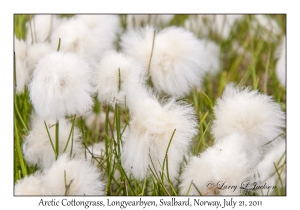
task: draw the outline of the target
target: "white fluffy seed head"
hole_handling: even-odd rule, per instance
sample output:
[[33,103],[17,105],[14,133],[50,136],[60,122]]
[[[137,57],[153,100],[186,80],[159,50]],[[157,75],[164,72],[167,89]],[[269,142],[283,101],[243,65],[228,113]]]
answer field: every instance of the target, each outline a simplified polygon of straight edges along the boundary
[[42,183],[40,172],[36,172],[35,174],[27,176],[17,182],[14,187],[14,195],[42,195],[41,190],[43,186]]
[[152,15],[148,14],[150,15],[127,15],[126,18],[126,25],[127,29],[135,28],[147,25],[152,25],[150,26],[158,27],[163,26],[167,24],[171,21],[174,16],[175,15]]
[[[197,122],[195,113],[192,107],[182,102],[176,102],[173,100],[166,102],[161,105],[157,100],[150,98],[142,100],[136,108],[140,109],[130,113],[132,115],[129,128],[126,134],[124,134],[124,140],[122,152],[122,162],[125,169],[134,175],[134,177],[138,179],[144,179],[149,173],[149,167],[154,171],[161,172],[168,145],[175,129],[176,129],[168,151],[168,170],[171,181],[178,176],[179,168],[181,162],[188,151],[192,139],[197,133]],[[167,174],[165,164],[164,169],[164,173]]]
[[228,39],[233,28],[236,22],[242,19],[244,15],[193,15],[186,19],[184,23],[184,27],[189,30],[202,37],[209,37],[210,32],[212,32],[218,35],[224,39],[224,40]]
[[77,54],[89,62],[90,65],[93,66],[97,64],[102,56],[106,51],[114,48],[114,42],[116,38],[119,27],[119,21],[118,17],[113,15],[109,16],[103,16],[99,15],[93,16],[83,16],[79,15],[69,19],[58,27],[51,35],[51,42],[53,46],[57,46],[58,40],[61,37],[61,42],[60,51],[65,52],[73,52]]
[[[241,140],[242,136],[236,135],[232,135],[223,139],[216,144],[209,148],[197,157],[193,157],[185,168],[181,177],[182,181],[180,186],[182,195],[199,195],[197,188],[202,195],[240,195],[240,187],[243,181],[248,179],[251,174],[252,169],[249,166],[249,162],[246,151],[244,151],[244,146]],[[230,188],[222,188],[223,183],[226,186],[236,186],[236,189]]]
[[200,40],[200,42],[204,43],[203,46],[204,47],[203,51],[207,52],[204,54],[205,58],[204,59],[207,64],[208,68],[203,70],[206,70],[206,73],[213,76],[216,75],[220,68],[220,46],[218,45],[214,42],[208,40],[202,39],[204,40]]
[[[15,186],[15,194],[18,195],[84,195],[104,195],[104,184],[101,180],[101,174],[97,167],[90,163],[90,162],[83,159],[71,159],[68,154],[62,154],[53,164],[51,168],[47,169],[42,172],[39,171],[34,174],[24,178],[18,182]],[[66,185],[68,185],[68,190],[66,190]]]
[[[259,163],[257,167],[257,175],[259,179],[261,184],[267,183],[272,186],[275,186],[278,179],[278,173],[280,173],[280,177],[284,184],[284,180],[286,176],[285,164],[286,160],[286,142],[283,138],[282,140],[268,151],[264,157]],[[263,189],[263,192],[259,191],[259,193],[263,193],[265,195],[268,193],[268,189]],[[276,165],[277,169],[279,169],[277,174],[274,164]]]
[[286,43],[286,39],[285,35],[282,39],[281,44],[278,48],[276,57],[278,58],[276,65],[276,74],[279,81],[282,86],[285,86],[286,84]]
[[50,44],[46,42],[42,42],[44,43],[35,43],[31,45],[28,46],[27,51],[27,58],[26,63],[30,76],[32,76],[32,73],[34,69],[35,69],[38,62],[42,57],[51,52],[56,51],[56,49],[50,46]]
[[133,29],[129,30],[121,36],[121,40],[120,45],[122,49],[122,52],[129,55],[134,58],[144,66],[144,68],[148,68],[149,61],[150,59],[152,46],[154,35],[154,28],[148,25],[147,26],[143,28]]
[[116,38],[117,33],[120,29],[119,30],[120,25],[119,23],[119,19],[118,15],[75,15],[74,18],[80,20],[84,21],[85,24],[92,29],[98,29],[96,28],[103,30],[103,34],[105,30],[107,34],[105,35],[110,36],[110,37],[112,41]]
[[[189,93],[193,87],[200,87],[202,82],[202,78],[211,66],[205,60],[208,54],[205,50],[204,43],[199,41],[192,33],[181,28],[175,27],[169,27],[157,32],[155,38],[153,52],[150,67],[150,73],[154,86],[157,90],[177,97],[181,97]],[[154,34],[154,29],[149,26],[139,31],[129,31],[121,37],[121,46],[124,52],[141,62],[144,67],[148,69],[149,62],[151,53]]]
[[29,86],[30,94],[30,98],[37,113],[43,120],[57,120],[66,116],[77,114],[81,115],[84,114],[91,109],[93,102],[92,94],[93,88],[91,83],[92,81],[92,71],[87,63],[79,57],[71,53],[53,52],[40,59],[34,71],[33,78]]
[[[68,192],[68,195],[104,195],[104,185],[101,179],[101,174],[98,168],[88,161],[81,159],[70,159],[69,154],[62,154],[58,159],[52,166],[52,167],[44,172],[43,181],[43,195],[65,195],[65,184],[70,185]],[[66,178],[66,184],[65,181],[65,176]]]
[[[34,115],[31,122],[31,129],[29,133],[25,138],[22,146],[24,157],[30,165],[35,165],[42,169],[50,168],[55,160],[55,154],[53,149],[43,120],[36,115]],[[84,151],[83,147],[81,143],[81,135],[78,129],[74,126],[74,132],[69,141],[68,145],[65,152],[69,155],[72,149],[72,157],[74,154],[76,158],[82,157]],[[59,121],[59,154],[62,154],[65,147],[72,127],[72,123],[65,120],[64,118]],[[52,140],[55,149],[55,121],[47,121],[46,124]],[[71,142],[73,137],[73,143]]]
[[96,89],[98,93],[98,99],[103,102],[108,104],[112,104],[117,103],[122,104],[124,101],[127,87],[137,83],[143,82],[145,79],[145,71],[143,67],[136,62],[131,58],[126,55],[119,53],[113,50],[107,52],[96,67],[95,74],[94,82]]
[[282,31],[277,22],[272,18],[265,15],[255,15],[252,21],[251,22],[251,33],[257,37],[264,40],[269,41],[267,42],[277,41],[279,36],[282,34]]
[[271,97],[260,93],[256,90],[250,90],[250,88],[240,88],[230,83],[226,88],[221,98],[217,100],[217,102],[214,108],[215,118],[212,128],[212,132],[216,140],[221,139],[235,132],[243,134],[255,145],[260,149],[264,145],[275,139],[277,137],[283,132],[282,128],[284,128],[285,116],[279,104],[273,101]]
[[54,30],[63,22],[67,20],[64,18],[60,18],[56,15],[34,15],[33,19],[27,24],[27,30],[26,41],[27,45],[30,45],[34,43],[42,43],[49,40],[50,37],[53,30]]
[[15,57],[16,71],[16,89],[17,93],[21,93],[23,92],[26,85],[28,85],[30,79],[28,70],[26,66],[27,47],[25,42],[15,37],[14,46]]

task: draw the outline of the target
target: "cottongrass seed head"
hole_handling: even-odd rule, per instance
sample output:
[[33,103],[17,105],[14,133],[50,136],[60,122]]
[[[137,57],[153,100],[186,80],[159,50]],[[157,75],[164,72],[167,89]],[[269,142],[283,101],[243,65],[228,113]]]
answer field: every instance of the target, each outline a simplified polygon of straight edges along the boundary
[[276,74],[279,81],[282,86],[285,86],[286,84],[286,42],[286,37],[284,36],[281,41],[281,45],[278,48],[276,54],[276,58],[278,59],[276,65]]
[[181,177],[180,191],[181,195],[199,195],[199,190],[202,195],[239,195],[241,185],[251,174],[251,170],[249,167],[249,161],[242,142],[239,140],[244,137],[237,135],[230,135],[211,147],[207,149],[197,157],[192,157],[189,163],[183,170]]
[[[149,76],[151,76],[152,81],[156,90],[160,92],[164,92],[172,96],[181,97],[189,93],[193,87],[201,87],[203,76],[211,66],[206,62],[207,54],[205,50],[205,43],[198,40],[194,34],[182,28],[176,27],[168,27],[158,32],[155,36],[154,45],[150,67]],[[139,30],[130,30],[121,37],[121,46],[123,51],[136,59],[144,65],[144,67],[148,69],[149,62],[151,54],[154,35],[154,29],[148,26]]]
[[33,78],[29,86],[30,94],[30,98],[37,113],[43,120],[57,120],[66,116],[77,114],[82,115],[91,109],[93,103],[92,92],[93,94],[92,79],[92,71],[87,63],[79,57],[71,53],[53,52],[43,57],[38,63],[34,71]]
[[141,65],[131,58],[124,54],[116,52],[115,50],[111,50],[106,53],[103,57],[100,62],[96,67],[95,72],[94,85],[98,94],[98,99],[103,102],[107,104],[116,104],[114,103],[122,104],[124,101],[127,87],[137,83],[142,83],[146,78],[144,69]]
[[162,172],[162,167],[164,166],[164,172],[167,176],[166,164],[163,164],[169,143],[173,133],[175,130],[168,152],[168,171],[171,182],[178,175],[180,163],[183,159],[184,155],[186,155],[193,137],[197,134],[197,120],[194,109],[189,105],[183,102],[177,102],[173,100],[166,101],[161,105],[154,96],[147,99],[135,98],[140,101],[136,107],[134,112],[130,111],[131,117],[129,128],[123,136],[124,141],[121,155],[123,167],[137,179],[144,179],[149,173],[149,167],[157,173]]
[[[101,174],[98,168],[88,161],[83,159],[71,159],[68,154],[62,154],[49,170],[45,171],[43,179],[48,181],[44,181],[44,195],[64,195],[66,191],[65,184],[66,184],[70,186],[68,191],[68,195],[104,195],[104,184],[101,180]],[[66,175],[66,183],[65,183],[64,174]]]
[[56,15],[46,15],[42,14],[44,15],[34,15],[32,19],[27,24],[27,29],[26,42],[28,46],[34,43],[43,43],[49,40],[52,33],[60,24],[66,21],[66,18],[60,18]]
[[184,21],[184,27],[188,30],[192,31],[193,32],[199,36],[207,38],[209,37],[211,32],[220,36],[223,40],[227,40],[230,36],[231,30],[232,32],[234,25],[235,27],[236,22],[240,21],[244,16],[245,15],[239,15],[235,14],[235,15],[191,15]]
[[[276,186],[276,183],[278,183],[278,187],[286,187],[286,142],[283,138],[282,140],[268,151],[260,162],[257,167],[257,172],[256,177],[257,175],[259,182],[260,180],[260,185],[264,185],[265,183],[270,186]],[[273,189],[261,189],[256,192],[260,195],[269,195],[271,194]],[[275,167],[276,164],[276,169]]]
[[[15,194],[24,195],[104,195],[104,184],[101,180],[101,174],[97,167],[88,161],[81,159],[74,159],[70,158],[68,154],[62,154],[53,164],[50,168],[41,172],[36,172],[35,174],[25,178],[17,183],[15,187]],[[36,186],[31,186],[32,184],[36,184]]]
[[28,85],[30,78],[28,70],[26,64],[27,50],[27,46],[25,42],[15,37],[14,39],[14,43],[15,61],[15,65],[16,70],[15,75],[16,73],[16,91],[18,94],[23,92],[26,85]]
[[35,43],[27,47],[27,54],[26,63],[30,76],[31,77],[32,77],[32,73],[36,67],[36,64],[37,66],[39,60],[44,56],[50,53],[51,52],[56,51],[56,48],[52,47],[49,43],[45,42],[41,43]]
[[[22,146],[24,157],[30,165],[35,165],[42,169],[50,168],[55,160],[55,155],[43,120],[36,115],[32,116],[31,129],[29,133],[25,138]],[[78,129],[75,126],[74,129],[73,136],[71,136],[65,153],[70,154],[72,149],[72,156],[79,158],[83,156],[84,149],[81,143],[81,135]],[[59,119],[59,153],[61,154],[66,146],[67,142],[71,129],[72,124],[64,119]],[[55,145],[55,122],[47,121],[46,124],[48,128],[53,144]],[[71,142],[73,137],[73,143]]]
[[226,85],[226,87],[221,98],[218,99],[214,108],[215,120],[213,121],[212,132],[216,141],[233,133],[238,132],[245,135],[253,145],[255,145],[259,148],[273,140],[281,134],[283,133],[283,128],[285,125],[285,116],[279,104],[274,101],[270,96],[260,93],[256,90],[252,90],[249,88],[239,88],[232,84]]
[[37,172],[35,173],[27,176],[22,179],[18,180],[14,187],[14,195],[41,195],[43,186],[41,178],[41,172]]
[[89,62],[90,65],[94,67],[98,63],[102,56],[106,51],[114,48],[114,42],[117,37],[117,33],[119,29],[119,21],[118,16],[114,15],[103,16],[101,15],[91,15],[93,16],[85,15],[77,15],[69,19],[54,30],[51,36],[51,43],[53,46],[57,46],[59,37],[61,40],[61,52],[73,52],[77,54]]
[[152,14],[144,15],[146,14],[140,15],[132,15],[128,14],[130,15],[126,15],[126,25],[127,29],[136,28],[141,26],[150,25],[154,27],[159,27],[167,25],[172,19],[175,16],[173,15],[150,15]]

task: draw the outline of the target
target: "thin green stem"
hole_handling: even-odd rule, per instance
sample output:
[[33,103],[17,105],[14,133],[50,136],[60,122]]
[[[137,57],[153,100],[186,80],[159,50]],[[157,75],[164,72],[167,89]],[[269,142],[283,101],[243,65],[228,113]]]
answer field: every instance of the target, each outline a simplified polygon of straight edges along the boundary
[[27,173],[27,168],[25,167],[25,163],[23,157],[23,155],[21,149],[21,145],[19,136],[18,131],[17,125],[16,124],[16,120],[14,120],[15,136],[16,142],[16,146],[17,152],[19,159],[22,171],[23,176],[25,176],[29,173]]
[[58,43],[57,51],[61,50],[60,49],[61,42],[61,38],[59,38]]
[[45,121],[44,122],[44,123],[48,136],[49,139],[53,150],[56,155],[56,152],[52,139],[48,129],[48,127]]
[[[170,139],[168,145],[166,152],[165,157],[163,161],[162,171],[162,175],[164,173],[164,169],[166,160],[168,153],[168,151],[170,147],[172,141],[176,131],[176,130],[175,128]],[[162,182],[163,180],[163,175],[162,177]]]
[[73,132],[75,123],[76,115],[75,115],[72,122],[72,126],[69,134],[67,142],[63,150],[63,154],[65,152],[68,146],[69,141],[72,133]]
[[156,31],[154,31],[152,45],[150,57],[148,65],[148,75],[150,75],[150,70],[151,62],[153,54],[154,45],[155,41]]
[[59,153],[59,120],[58,120],[55,126],[55,134],[56,138],[55,139],[56,153],[56,160],[57,160]]

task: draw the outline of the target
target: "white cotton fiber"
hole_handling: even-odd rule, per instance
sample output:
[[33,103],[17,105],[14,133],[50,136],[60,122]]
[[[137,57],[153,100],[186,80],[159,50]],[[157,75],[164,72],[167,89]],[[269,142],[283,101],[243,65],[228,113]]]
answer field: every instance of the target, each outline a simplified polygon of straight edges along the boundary
[[[42,169],[50,168],[55,160],[55,155],[43,120],[36,115],[32,117],[30,132],[25,138],[22,146],[24,157],[30,165],[36,165]],[[81,135],[78,129],[74,126],[73,143],[72,142],[72,135],[69,141],[66,151],[67,154],[70,154],[72,149],[72,156],[80,158],[84,151],[83,146],[81,143]],[[71,129],[72,123],[62,118],[59,122],[59,154],[62,154],[67,142]],[[48,129],[55,149],[55,121],[47,121],[46,124]]]
[[257,148],[262,149],[263,146],[273,140],[281,134],[285,125],[285,116],[279,104],[274,101],[271,96],[259,93],[257,90],[252,90],[249,88],[240,88],[230,83],[225,89],[221,98],[218,99],[214,108],[215,120],[213,121],[212,132],[216,140],[221,139],[235,132],[237,132],[245,135],[253,145],[257,145]]

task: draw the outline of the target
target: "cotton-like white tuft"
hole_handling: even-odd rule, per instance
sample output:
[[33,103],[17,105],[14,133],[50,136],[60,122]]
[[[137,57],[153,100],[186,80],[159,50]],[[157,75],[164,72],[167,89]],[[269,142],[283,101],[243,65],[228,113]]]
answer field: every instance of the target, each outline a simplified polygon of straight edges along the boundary
[[[22,146],[24,157],[28,163],[32,165],[36,165],[42,169],[50,168],[55,160],[55,154],[53,149],[43,120],[35,115],[32,119],[31,125],[31,129],[29,133],[25,138]],[[84,151],[83,147],[81,143],[81,135],[78,129],[74,127],[73,137],[71,135],[66,151],[67,154],[70,154],[72,149],[72,157],[74,154],[76,158],[82,157]],[[65,120],[64,118],[59,121],[59,153],[62,154],[65,147],[72,127],[72,123]],[[49,120],[46,124],[48,128],[54,147],[55,148],[55,121],[49,122]],[[72,137],[74,139],[72,144]]]
[[[68,154],[62,154],[58,159],[52,166],[52,167],[44,172],[43,181],[43,195],[64,195],[66,191],[65,184],[70,185],[68,192],[68,195],[104,195],[104,185],[101,179],[101,174],[98,168],[88,161],[81,159],[70,159]],[[66,178],[66,184],[65,181],[65,176]]]
[[225,40],[228,39],[233,28],[237,21],[240,21],[243,17],[245,15],[192,15],[187,19],[185,20],[184,25],[185,28],[193,32],[199,36],[208,38],[210,33],[211,32],[215,33],[220,36]]
[[14,187],[14,195],[40,195],[42,194],[41,190],[43,186],[42,187],[42,182],[40,172],[36,172],[36,173],[25,177],[17,182]]
[[252,144],[257,146],[257,148],[262,149],[264,145],[275,139],[283,132],[282,128],[284,127],[285,117],[284,113],[281,109],[280,105],[275,102],[271,97],[260,93],[256,90],[250,90],[250,88],[243,88],[235,87],[232,83],[226,87],[222,97],[218,99],[214,108],[215,118],[212,128],[212,132],[216,140],[221,139],[235,132],[243,134],[247,137]]
[[31,45],[28,46],[27,51],[27,58],[26,63],[29,73],[30,76],[32,76],[32,73],[34,69],[35,69],[38,62],[42,57],[51,52],[56,51],[56,49],[50,46],[50,44],[46,42],[42,42],[44,43],[35,43]]
[[147,25],[150,25],[155,27],[159,27],[167,25],[172,19],[175,16],[173,15],[147,15],[143,14],[145,15],[127,15],[126,18],[126,25],[127,29],[135,28]]
[[[278,174],[279,172],[282,183],[285,184],[286,172],[285,161],[286,163],[286,142],[285,140],[281,140],[280,142],[268,151],[268,152],[258,165],[257,168],[257,175],[260,181],[259,185],[264,185],[266,182],[267,186],[276,186],[276,181],[279,179]],[[270,195],[274,189],[271,188],[268,193],[268,189],[257,190],[257,193],[261,195],[265,195],[269,194]],[[278,170],[278,173],[276,171],[275,164]],[[280,186],[281,182],[278,182],[278,186]]]
[[16,75],[16,91],[17,93],[21,93],[23,92],[26,85],[28,85],[30,79],[28,70],[26,66],[27,47],[25,42],[23,40],[19,40],[19,39],[15,37],[14,48],[15,55]]
[[[126,55],[117,52],[113,50],[108,52],[107,52],[96,67],[95,74],[94,82],[96,89],[98,93],[98,99],[103,102],[109,104],[116,104],[114,103],[122,104],[124,101],[126,93],[125,89],[133,84],[143,82],[145,79],[145,71],[143,67],[138,63],[134,60]],[[120,69],[120,75],[118,74]]]
[[106,51],[114,48],[113,42],[115,41],[119,27],[119,21],[118,16],[114,15],[109,15],[105,16],[99,15],[87,16],[83,16],[79,15],[69,19],[63,23],[52,33],[51,38],[51,42],[53,46],[57,46],[58,40],[60,37],[61,39],[60,51],[65,52],[73,52],[77,54],[89,62],[90,65],[93,66],[97,64],[102,56]]
[[[166,164],[163,163],[164,161],[168,145],[174,131],[175,132],[168,151],[168,172],[171,181],[178,175],[180,164],[184,157],[187,153],[192,139],[197,133],[197,122],[195,112],[191,106],[185,103],[172,100],[165,102],[161,105],[156,98],[150,96],[147,98],[136,98],[136,107],[134,106],[132,100],[136,94],[133,96],[129,95],[128,106],[131,115],[131,119],[129,128],[123,136],[124,138],[123,146],[121,155],[123,167],[132,174],[136,179],[144,179],[150,172],[149,167],[158,173],[162,171],[163,164],[166,177],[167,175]],[[141,96],[143,94],[137,94]]]
[[116,38],[116,32],[120,31],[119,30],[119,19],[118,15],[75,15],[74,18],[80,20],[81,20],[92,29],[96,29],[98,28],[103,30],[103,33],[105,30],[107,34],[108,32],[107,36],[113,36],[112,41]]
[[127,30],[127,32],[122,35],[120,45],[122,49],[122,52],[131,56],[139,61],[146,68],[148,68],[149,61],[150,59],[153,40],[154,34],[154,28],[152,27],[147,25],[146,27],[142,28]]
[[278,60],[276,64],[276,74],[279,81],[282,86],[285,86],[286,84],[286,42],[286,38],[285,35],[282,39],[280,47],[278,47],[277,51],[277,55],[275,56],[279,59]]
[[[155,36],[154,47],[150,67],[149,77],[151,76],[154,86],[157,90],[177,97],[181,97],[189,93],[193,87],[201,87],[202,78],[211,66],[206,60],[209,54],[206,50],[205,43],[200,41],[190,32],[178,27],[168,27],[158,32]],[[124,52],[139,61],[147,70],[149,64],[154,34],[154,29],[148,26],[140,30],[130,30],[121,37],[121,42],[120,44]]]
[[255,15],[252,21],[251,22],[251,31],[252,35],[254,35],[259,38],[270,42],[271,41],[276,41],[278,36],[282,35],[282,31],[277,22],[273,19],[265,15]]
[[62,154],[53,164],[50,168],[41,172],[36,172],[35,174],[25,178],[17,183],[15,187],[15,194],[20,195],[104,195],[104,184],[101,180],[101,174],[97,167],[92,164],[88,161],[81,159],[71,159],[68,154]]
[[34,43],[42,43],[48,41],[50,37],[52,32],[63,22],[67,20],[64,18],[60,18],[56,15],[34,15],[32,19],[27,24],[27,30],[26,41],[27,45],[30,45]]
[[79,57],[71,53],[53,52],[40,59],[34,71],[33,78],[29,86],[30,94],[30,98],[37,113],[43,120],[57,120],[66,116],[77,114],[81,115],[90,110],[93,104],[92,91],[93,91],[92,82],[92,71],[87,63]]
[[204,51],[206,52],[205,55],[205,59],[204,59],[207,63],[208,67],[209,68],[205,69],[207,74],[214,75],[219,71],[220,67],[220,46],[218,45],[214,42],[207,40],[199,40],[204,43]]
[[219,141],[218,143],[207,149],[197,157],[193,157],[185,168],[181,177],[180,193],[183,195],[199,195],[197,188],[202,195],[239,195],[243,181],[246,181],[251,174],[251,170],[249,167],[249,160],[245,151],[244,150],[244,146],[241,140],[243,140],[243,136],[233,134]]

